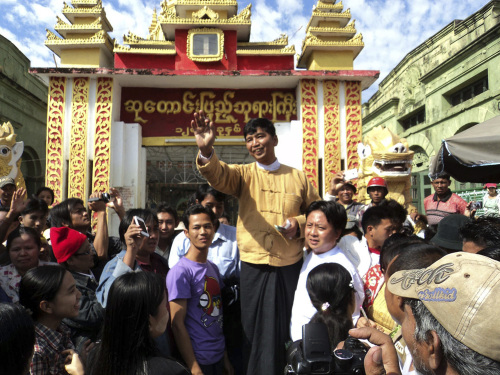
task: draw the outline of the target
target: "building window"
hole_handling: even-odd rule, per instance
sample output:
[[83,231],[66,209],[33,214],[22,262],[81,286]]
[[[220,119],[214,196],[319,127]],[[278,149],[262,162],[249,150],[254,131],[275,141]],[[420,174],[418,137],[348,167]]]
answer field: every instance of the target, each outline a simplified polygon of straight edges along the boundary
[[407,130],[412,127],[416,126],[420,124],[425,123],[426,118],[425,113],[425,106],[424,108],[415,113],[408,117],[400,121],[401,124],[405,130]]
[[451,95],[451,103],[453,107],[460,104],[479,95],[488,90],[488,77],[486,76],[472,83]]
[[201,29],[192,29],[188,31],[187,48],[187,55],[192,61],[203,62],[208,62],[219,61],[223,58],[224,44],[224,34],[222,30],[210,28],[205,28]]

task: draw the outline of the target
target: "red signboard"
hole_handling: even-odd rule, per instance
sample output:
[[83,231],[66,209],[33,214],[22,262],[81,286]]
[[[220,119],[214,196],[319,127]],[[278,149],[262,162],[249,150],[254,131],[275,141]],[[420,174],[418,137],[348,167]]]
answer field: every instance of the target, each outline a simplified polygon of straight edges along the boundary
[[142,137],[192,137],[190,126],[194,111],[204,110],[215,124],[217,136],[223,137],[243,135],[243,128],[250,118],[265,117],[274,122],[289,122],[297,119],[297,113],[295,89],[274,90],[270,89],[246,89],[238,90],[216,89],[198,89],[194,90],[159,88],[146,88],[124,87],[122,92],[120,120],[127,123],[138,123],[142,125]]

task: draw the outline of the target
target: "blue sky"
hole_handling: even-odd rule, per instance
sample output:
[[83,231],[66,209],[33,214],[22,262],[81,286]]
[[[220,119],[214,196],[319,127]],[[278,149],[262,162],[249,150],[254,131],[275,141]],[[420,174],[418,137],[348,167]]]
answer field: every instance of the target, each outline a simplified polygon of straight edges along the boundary
[[[365,48],[355,61],[354,68],[361,70],[381,70],[381,78],[368,90],[363,93],[363,102],[376,92],[379,83],[401,60],[410,51],[455,19],[464,19],[487,4],[488,0],[469,0],[465,1],[447,0],[343,0],[344,9],[350,8],[357,30],[363,34]],[[62,18],[63,0],[0,0],[0,9],[2,16],[0,27],[0,34],[13,42],[30,60],[33,67],[54,66],[52,52],[44,46],[45,29],[53,30],[57,15]],[[305,29],[316,0],[247,0],[238,2],[240,10],[252,2],[252,41],[270,41],[278,37],[282,32],[288,34],[290,42],[296,44],[296,50],[300,51],[301,43],[305,35]],[[146,36],[153,8],[160,9],[160,0],[103,0],[105,11],[114,31],[111,35],[121,43],[123,35],[130,31],[142,36]]]

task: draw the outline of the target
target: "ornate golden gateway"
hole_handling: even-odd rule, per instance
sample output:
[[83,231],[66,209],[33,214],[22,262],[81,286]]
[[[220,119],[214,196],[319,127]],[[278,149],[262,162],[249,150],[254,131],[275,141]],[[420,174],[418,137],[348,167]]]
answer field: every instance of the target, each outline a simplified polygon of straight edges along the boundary
[[301,105],[302,115],[303,137],[303,171],[313,185],[318,189],[318,112],[317,93],[316,80],[305,79],[301,81]]
[[49,83],[47,123],[46,161],[46,178],[45,185],[53,190],[55,196],[54,205],[60,203],[63,196],[63,149],[64,127],[64,116],[66,85],[66,78],[62,77],[51,77]]
[[92,183],[92,192],[107,192],[109,189],[110,165],[111,132],[112,114],[113,80],[109,78],[98,78],[97,83],[96,108],[95,121],[94,154],[93,180]]
[[341,170],[341,154],[340,131],[340,118],[339,114],[340,110],[339,89],[340,85],[338,81],[323,81],[323,88],[324,120],[324,153],[325,179],[324,183],[325,191],[326,193],[334,174]]

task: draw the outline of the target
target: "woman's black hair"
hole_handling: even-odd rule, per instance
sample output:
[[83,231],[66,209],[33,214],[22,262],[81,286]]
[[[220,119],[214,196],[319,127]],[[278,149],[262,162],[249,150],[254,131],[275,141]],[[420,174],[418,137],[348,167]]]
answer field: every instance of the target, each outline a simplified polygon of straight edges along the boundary
[[51,206],[54,202],[55,197],[54,192],[51,188],[45,186],[40,188],[36,191],[35,197],[36,196],[38,199],[39,194],[43,192],[44,191],[48,191],[51,196]]
[[59,265],[44,265],[28,270],[21,280],[19,290],[19,303],[32,312],[32,319],[37,320],[41,314],[40,307],[40,303],[43,301],[52,301],[55,297],[61,286],[65,275],[68,271]]
[[354,304],[355,293],[352,284],[352,278],[350,274],[342,265],[335,263],[323,263],[311,270],[307,278],[306,287],[311,301],[317,312],[310,321],[313,322],[323,322],[327,327],[331,346],[333,351],[339,342],[345,340],[348,336],[348,331],[353,328],[352,316],[349,313],[348,307]]
[[83,200],[76,198],[69,198],[53,207],[51,211],[50,210],[51,227],[61,227],[66,225],[72,228],[72,224],[71,213],[77,205],[81,205],[85,207]]
[[23,307],[12,303],[0,303],[0,353],[1,365],[0,374],[19,375],[24,375],[28,373],[31,360],[33,353],[35,341],[35,333],[34,322]]
[[34,228],[21,226],[21,227],[16,228],[15,230],[10,233],[7,239],[7,251],[9,251],[12,245],[13,241],[17,238],[21,237],[24,234],[28,235],[33,238],[39,249],[42,247],[40,236]]
[[125,214],[124,218],[121,221],[119,225],[119,236],[122,244],[126,246],[125,240],[124,236],[132,222],[134,216],[136,216],[143,219],[146,224],[152,220],[156,226],[159,224],[157,215],[148,209],[129,209]]
[[165,295],[166,288],[164,279],[158,275],[151,272],[138,271],[125,274],[117,278],[112,285],[109,292],[102,331],[101,342],[97,349],[90,366],[90,374],[140,375],[145,374],[145,361],[149,358],[157,355],[157,350],[153,339],[150,334],[149,327],[149,317],[156,315]]

